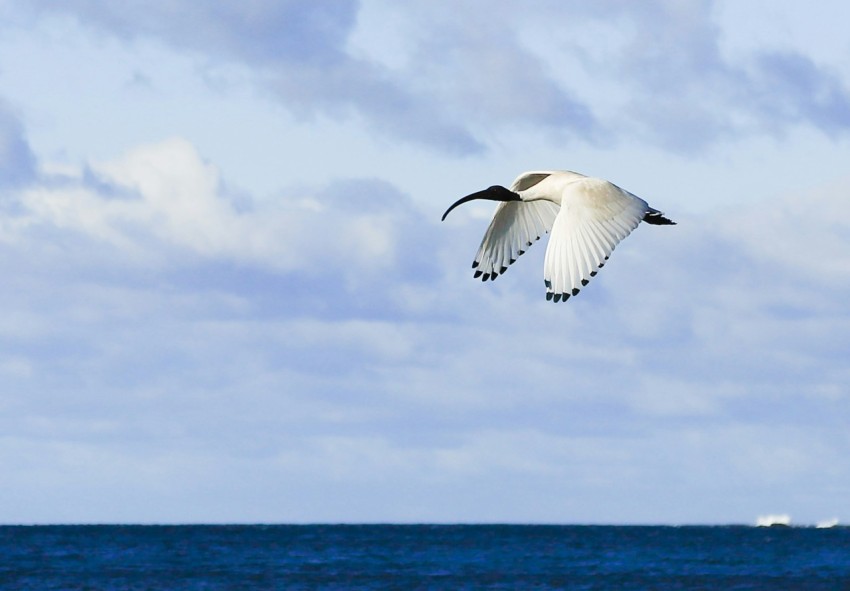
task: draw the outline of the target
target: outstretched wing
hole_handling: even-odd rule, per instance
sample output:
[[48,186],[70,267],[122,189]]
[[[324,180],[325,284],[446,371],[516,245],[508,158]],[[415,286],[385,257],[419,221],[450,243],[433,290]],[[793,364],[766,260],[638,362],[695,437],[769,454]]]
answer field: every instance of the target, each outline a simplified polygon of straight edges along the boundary
[[581,290],[604,264],[618,243],[631,233],[650,209],[645,201],[606,181],[587,178],[571,183],[565,188],[559,213],[555,219],[544,262],[544,279],[547,291],[546,298],[557,302],[578,294]]
[[482,281],[493,280],[502,273],[539,238],[551,229],[558,213],[559,206],[547,200],[528,202],[514,201],[500,203],[484,236],[472,266],[475,270],[474,278],[481,277]]

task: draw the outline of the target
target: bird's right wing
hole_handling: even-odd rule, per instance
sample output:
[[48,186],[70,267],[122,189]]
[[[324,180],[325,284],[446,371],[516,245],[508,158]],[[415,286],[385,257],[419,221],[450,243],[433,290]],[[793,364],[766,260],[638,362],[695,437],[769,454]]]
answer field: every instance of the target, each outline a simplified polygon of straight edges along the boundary
[[537,240],[551,229],[560,207],[552,202],[540,200],[531,202],[513,201],[500,203],[484,236],[472,266],[475,270],[474,278],[482,277],[482,281],[492,280],[502,273]]
[[604,264],[618,243],[631,233],[650,209],[646,202],[611,183],[598,179],[586,179],[569,184],[564,191],[560,211],[554,223],[544,262],[544,279],[547,291],[546,298],[555,301],[566,300],[580,291]]

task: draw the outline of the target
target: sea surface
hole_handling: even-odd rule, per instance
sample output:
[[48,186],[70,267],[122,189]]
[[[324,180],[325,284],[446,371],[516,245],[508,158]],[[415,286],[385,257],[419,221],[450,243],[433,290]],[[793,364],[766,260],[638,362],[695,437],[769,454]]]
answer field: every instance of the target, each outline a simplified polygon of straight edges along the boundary
[[350,590],[480,590],[487,589],[526,590],[562,589],[583,590],[715,589],[720,590],[850,590],[850,528],[662,527],[463,525],[289,525],[175,526],[93,525],[89,526],[0,526],[0,590],[306,590],[317,589]]

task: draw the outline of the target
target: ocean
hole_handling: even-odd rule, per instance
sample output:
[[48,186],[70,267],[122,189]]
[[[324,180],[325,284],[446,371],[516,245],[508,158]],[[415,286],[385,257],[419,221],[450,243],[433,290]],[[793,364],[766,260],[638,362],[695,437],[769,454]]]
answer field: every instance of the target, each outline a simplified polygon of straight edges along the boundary
[[192,525],[182,526],[94,525],[86,526],[0,526],[0,590],[98,590],[346,590],[648,590],[709,589],[716,590],[850,590],[850,528],[762,528],[739,526],[709,527],[449,525]]

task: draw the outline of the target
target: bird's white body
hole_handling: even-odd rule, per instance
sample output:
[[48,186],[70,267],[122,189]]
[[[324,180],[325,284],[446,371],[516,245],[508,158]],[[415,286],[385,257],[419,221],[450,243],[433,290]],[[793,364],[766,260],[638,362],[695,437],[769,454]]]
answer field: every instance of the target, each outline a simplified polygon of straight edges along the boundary
[[607,181],[568,171],[534,171],[521,174],[507,190],[502,187],[494,187],[467,197],[455,203],[446,213],[460,203],[478,198],[504,201],[497,208],[473,262],[476,278],[494,279],[501,274],[536,240],[547,232],[551,233],[544,263],[544,278],[548,299],[565,300],[579,292],[605,263],[617,244],[634,230],[642,220],[655,224],[674,224],[658,211],[650,207],[645,201]]

